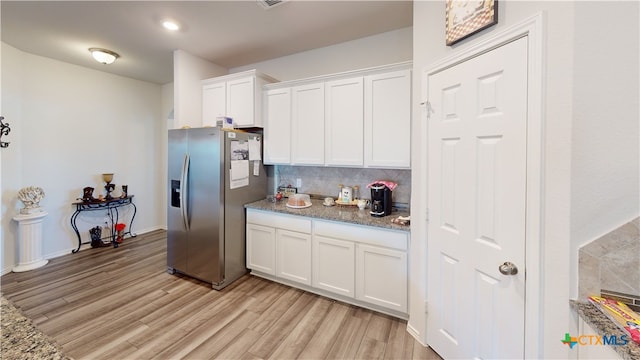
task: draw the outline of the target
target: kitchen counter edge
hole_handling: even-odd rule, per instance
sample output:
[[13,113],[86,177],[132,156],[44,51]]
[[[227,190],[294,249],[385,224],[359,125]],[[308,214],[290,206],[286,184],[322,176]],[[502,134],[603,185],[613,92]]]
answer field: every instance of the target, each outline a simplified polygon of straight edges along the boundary
[[[570,300],[570,307],[577,312],[580,317],[596,331],[598,335],[605,336],[616,335],[617,339],[626,334],[619,328],[603,313],[594,305],[587,301]],[[630,340],[628,344],[621,346],[612,346],[613,350],[623,359],[629,360],[636,359],[640,359],[640,345]]]
[[368,209],[361,210],[354,206],[343,206],[337,205],[329,207],[321,204],[321,201],[317,200],[308,208],[296,209],[287,207],[285,201],[273,203],[265,199],[254,202],[245,205],[245,208],[250,209],[275,212],[284,214],[348,223],[358,225],[370,226],[394,230],[409,232],[411,226],[392,223],[391,221],[399,216],[409,216],[409,212],[404,210],[393,211],[392,214],[384,217],[377,217],[371,216]]

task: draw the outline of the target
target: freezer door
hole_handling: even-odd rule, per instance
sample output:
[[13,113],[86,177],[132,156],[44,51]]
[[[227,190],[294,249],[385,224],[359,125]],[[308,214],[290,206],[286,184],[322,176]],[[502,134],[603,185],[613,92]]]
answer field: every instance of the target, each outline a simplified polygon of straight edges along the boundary
[[182,182],[185,160],[188,154],[187,149],[187,134],[186,130],[180,129],[170,130],[168,134],[168,191],[167,226],[167,268],[182,272],[186,272],[187,246],[187,230],[185,226],[185,221],[183,204],[186,199],[182,197]]
[[187,188],[188,194],[187,216],[189,230],[187,250],[187,265],[186,274],[210,283],[218,283],[222,281],[224,276],[223,265],[224,267],[222,208],[224,199],[222,192],[223,144],[220,137],[220,129],[215,128],[188,129],[188,141],[189,165],[187,180],[188,184]]

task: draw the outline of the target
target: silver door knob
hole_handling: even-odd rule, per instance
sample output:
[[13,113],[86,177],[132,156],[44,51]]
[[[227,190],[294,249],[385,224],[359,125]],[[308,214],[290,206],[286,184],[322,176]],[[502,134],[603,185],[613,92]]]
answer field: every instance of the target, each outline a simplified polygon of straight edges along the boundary
[[504,275],[515,275],[518,273],[518,269],[516,265],[513,263],[507,261],[503,263],[503,264],[499,266],[499,271]]

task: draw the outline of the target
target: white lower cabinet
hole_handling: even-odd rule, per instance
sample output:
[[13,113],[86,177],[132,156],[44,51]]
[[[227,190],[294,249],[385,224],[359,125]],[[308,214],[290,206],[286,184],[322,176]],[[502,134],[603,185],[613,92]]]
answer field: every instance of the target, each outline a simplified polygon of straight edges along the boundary
[[274,213],[273,212],[247,209],[247,266],[255,274],[279,281],[330,297],[400,316],[405,316],[408,312],[408,267],[407,256],[409,237],[407,232],[383,229],[375,227],[342,223]]
[[405,313],[408,311],[407,304],[407,256],[406,252],[362,244],[358,244],[356,248],[356,298],[360,300]]
[[313,235],[313,286],[317,288],[348,297],[355,298],[355,246],[354,242],[335,239],[322,236]]
[[266,274],[275,275],[276,271],[275,254],[276,243],[275,238],[275,228],[248,223],[246,227],[246,239],[247,243],[246,250],[246,266],[250,269],[252,269],[266,273]]
[[307,285],[311,285],[311,255],[312,251],[311,240],[311,235],[292,231],[276,229],[276,247],[277,251],[276,262],[276,276],[297,282]]

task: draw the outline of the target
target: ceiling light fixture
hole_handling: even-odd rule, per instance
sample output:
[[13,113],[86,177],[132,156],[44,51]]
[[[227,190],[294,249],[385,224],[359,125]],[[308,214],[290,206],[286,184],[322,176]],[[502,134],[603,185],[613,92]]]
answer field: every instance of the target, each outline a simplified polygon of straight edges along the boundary
[[112,51],[106,49],[98,48],[90,48],[89,50],[92,54],[93,58],[97,61],[103,64],[109,64],[113,63],[116,59],[120,57],[120,55]]
[[270,9],[277,6],[282,5],[286,0],[256,0],[258,4],[264,8],[265,10]]
[[164,21],[162,25],[167,29],[172,31],[176,31],[180,28],[178,24],[172,21]]

